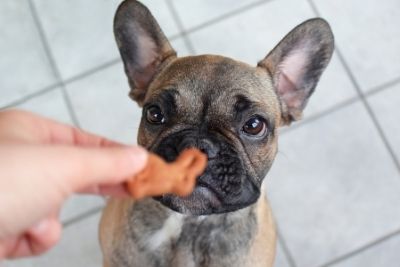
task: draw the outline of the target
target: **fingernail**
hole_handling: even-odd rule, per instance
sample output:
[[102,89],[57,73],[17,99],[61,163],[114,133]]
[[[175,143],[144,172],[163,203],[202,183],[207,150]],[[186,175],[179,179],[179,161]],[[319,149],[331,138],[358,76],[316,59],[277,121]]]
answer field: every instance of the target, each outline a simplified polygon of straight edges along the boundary
[[148,153],[146,149],[143,148],[138,146],[134,146],[129,148],[129,152],[134,165],[137,169],[137,171],[141,171],[139,170],[143,169],[147,162],[148,157]]
[[30,229],[36,233],[41,233],[46,232],[47,229],[49,225],[49,220],[47,219],[45,219],[41,221],[33,226],[33,227]]

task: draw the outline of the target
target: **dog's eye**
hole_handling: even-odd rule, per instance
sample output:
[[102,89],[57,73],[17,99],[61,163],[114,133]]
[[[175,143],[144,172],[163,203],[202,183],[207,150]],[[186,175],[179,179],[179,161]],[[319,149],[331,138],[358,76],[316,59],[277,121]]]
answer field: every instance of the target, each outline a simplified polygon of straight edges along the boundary
[[158,106],[152,106],[148,108],[146,114],[146,118],[149,123],[156,124],[162,124],[165,122],[165,118],[161,110]]
[[248,135],[259,137],[263,136],[266,133],[267,129],[266,125],[265,120],[258,116],[253,116],[255,117],[250,118],[244,125],[242,129],[244,133],[245,133]]

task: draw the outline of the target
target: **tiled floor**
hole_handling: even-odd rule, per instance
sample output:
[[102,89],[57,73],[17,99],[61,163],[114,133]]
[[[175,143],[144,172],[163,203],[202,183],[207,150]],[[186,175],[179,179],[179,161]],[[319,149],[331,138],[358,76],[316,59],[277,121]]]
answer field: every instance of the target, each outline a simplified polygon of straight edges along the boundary
[[[396,0],[335,0],[240,0],[236,1],[224,0],[144,0],[145,4],[151,9],[180,55],[211,53],[218,53],[255,64],[293,27],[307,18],[322,16],[330,22],[336,37],[336,53],[307,108],[304,121],[282,131],[278,156],[268,177],[266,186],[279,230],[279,243],[276,267],[360,266],[365,267],[398,267],[400,260],[400,122],[400,63],[400,2]],[[127,96],[128,87],[112,34],[112,21],[114,12],[120,0],[95,0],[89,1],[1,0],[0,5],[0,54],[0,108],[16,107],[32,111],[126,143],[135,143],[140,110]],[[101,266],[101,259],[97,238],[97,225],[103,200],[95,197],[74,197],[68,202],[61,215],[65,227],[62,241],[49,253],[39,258],[2,262],[0,266],[12,267],[33,266],[73,266],[80,267]]]

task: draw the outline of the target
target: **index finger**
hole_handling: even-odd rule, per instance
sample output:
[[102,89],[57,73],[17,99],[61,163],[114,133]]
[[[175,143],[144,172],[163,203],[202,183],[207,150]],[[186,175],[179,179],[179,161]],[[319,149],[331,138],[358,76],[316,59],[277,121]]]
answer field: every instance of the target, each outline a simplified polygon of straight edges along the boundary
[[73,145],[87,147],[104,147],[120,146],[124,145],[97,135],[86,132],[75,127],[60,123],[48,118],[42,117],[33,113],[19,110],[8,110],[6,111],[0,112],[0,125],[2,129],[2,139],[21,142],[22,141],[33,144],[54,144]]

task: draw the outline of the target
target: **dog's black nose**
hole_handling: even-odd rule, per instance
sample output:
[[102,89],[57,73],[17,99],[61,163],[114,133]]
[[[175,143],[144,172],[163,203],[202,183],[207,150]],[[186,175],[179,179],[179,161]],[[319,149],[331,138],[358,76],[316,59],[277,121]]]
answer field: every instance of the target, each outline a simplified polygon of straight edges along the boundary
[[208,159],[210,159],[214,158],[218,155],[219,151],[219,149],[217,145],[210,140],[206,138],[200,138],[202,139],[194,138],[186,138],[184,139],[183,139],[179,146],[179,151],[181,151],[187,148],[191,148],[192,147],[197,148],[205,154],[207,155]]

